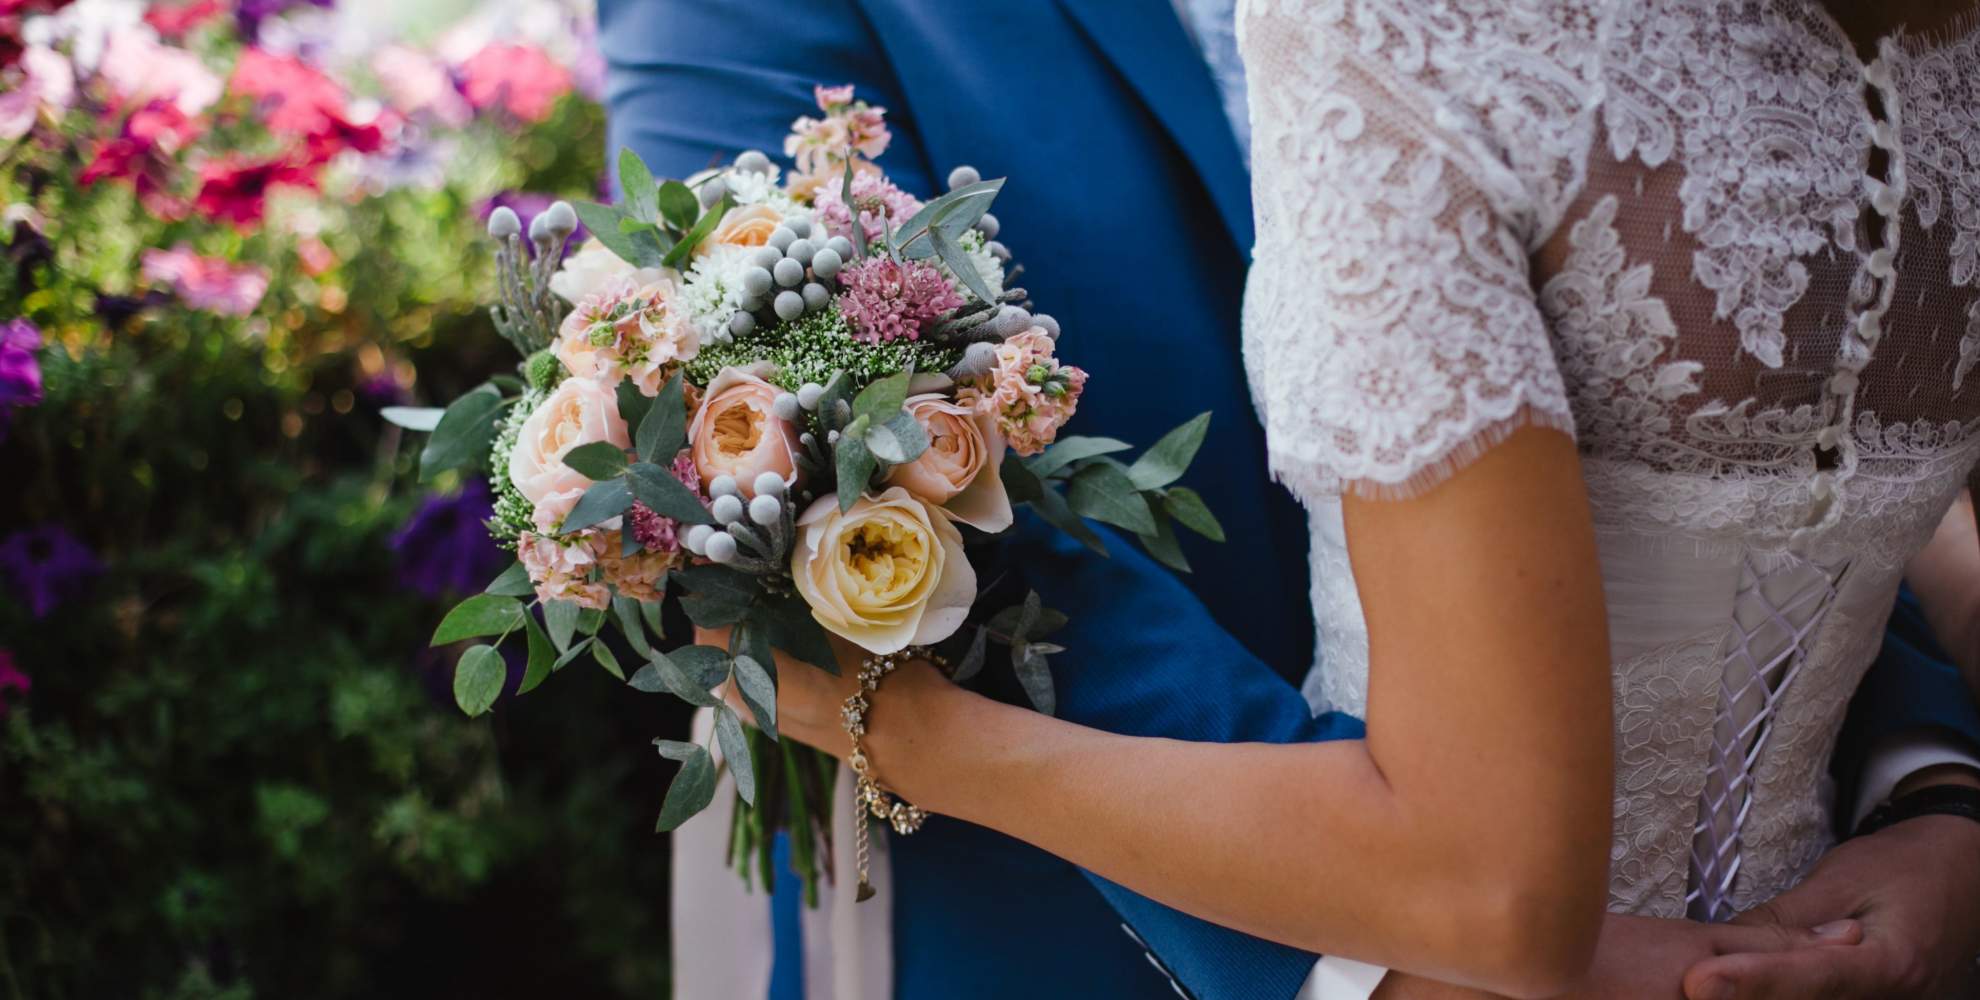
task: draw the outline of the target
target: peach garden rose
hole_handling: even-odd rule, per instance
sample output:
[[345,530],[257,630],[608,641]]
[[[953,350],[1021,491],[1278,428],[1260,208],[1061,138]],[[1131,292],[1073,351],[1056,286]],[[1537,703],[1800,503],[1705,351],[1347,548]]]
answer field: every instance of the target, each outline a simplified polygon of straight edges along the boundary
[[926,431],[929,447],[912,462],[893,467],[886,482],[904,488],[925,501],[942,507],[952,516],[985,532],[999,532],[1013,524],[1013,512],[998,470],[1006,447],[995,416],[955,402],[942,393],[925,393],[907,398],[904,407]]
[[875,496],[864,496],[843,513],[834,494],[819,499],[799,518],[791,568],[796,588],[821,626],[875,654],[886,654],[913,645],[935,643],[959,630],[975,597],[976,576],[963,551],[961,533],[942,512],[897,485]]
[[721,475],[733,476],[746,497],[754,496],[754,482],[765,472],[774,472],[788,484],[797,481],[796,457],[799,429],[775,416],[772,404],[781,391],[762,378],[763,366],[754,366],[750,369],[725,369],[711,381],[686,434],[696,468],[703,484]]
[[535,507],[535,522],[540,531],[553,532],[593,481],[565,465],[561,458],[575,447],[605,440],[626,449],[632,444],[625,421],[620,417],[614,391],[595,379],[570,377],[558,386],[524,422],[510,457],[508,473],[517,490]]

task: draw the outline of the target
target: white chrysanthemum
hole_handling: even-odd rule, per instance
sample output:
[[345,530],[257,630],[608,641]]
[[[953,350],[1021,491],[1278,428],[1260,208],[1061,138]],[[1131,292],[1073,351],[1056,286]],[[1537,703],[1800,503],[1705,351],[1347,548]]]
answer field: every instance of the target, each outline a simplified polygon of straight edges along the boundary
[[776,185],[781,171],[773,164],[768,174],[728,170],[724,175],[724,182],[729,192],[738,204],[746,205],[769,201],[774,197],[780,197],[788,203],[789,197]]
[[696,259],[684,277],[675,301],[683,307],[701,335],[701,344],[707,347],[716,332],[726,327],[739,308],[743,295],[741,275],[749,266],[748,257],[755,248],[726,245],[714,245]]

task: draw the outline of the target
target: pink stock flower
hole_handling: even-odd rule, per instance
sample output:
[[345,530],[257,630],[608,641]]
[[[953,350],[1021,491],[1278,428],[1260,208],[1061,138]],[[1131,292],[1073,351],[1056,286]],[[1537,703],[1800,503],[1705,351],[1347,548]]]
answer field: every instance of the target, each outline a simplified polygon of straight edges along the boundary
[[538,122],[548,117],[559,99],[573,88],[571,73],[537,47],[514,44],[489,44],[460,66],[464,81],[462,90],[469,103],[479,111],[499,106],[522,122]]
[[[654,512],[643,504],[636,501],[627,516],[635,538],[644,548],[658,552],[671,553],[680,551],[680,527],[677,521]],[[700,478],[691,453],[684,452],[676,456],[671,469],[674,476],[691,490],[700,493]]]
[[268,288],[269,276],[264,269],[251,265],[234,265],[221,258],[199,256],[183,243],[170,250],[148,249],[141,256],[143,277],[148,281],[169,286],[179,298],[189,306],[222,315],[243,316],[252,312]]
[[623,555],[623,539],[620,531],[597,531],[587,533],[599,571],[600,582],[611,586],[622,596],[645,602],[659,601],[662,596],[658,583],[666,572],[683,562],[678,551],[665,552],[637,551]]
[[996,348],[996,368],[958,389],[957,402],[996,417],[1010,447],[1020,455],[1036,455],[1054,440],[1058,431],[1073,415],[1088,374],[1078,367],[1060,365],[1053,353],[1055,343],[1046,331],[1035,326],[1006,340]]
[[849,159],[857,162],[870,161],[882,154],[890,144],[891,134],[885,123],[885,110],[854,99],[854,87],[849,84],[835,87],[815,86],[813,95],[824,118],[802,116],[794,121],[784,144],[784,153],[794,159],[796,171],[791,185],[794,191],[808,193],[830,188]]
[[[876,169],[855,172],[852,184],[853,201],[859,208],[861,226],[869,237],[879,238],[889,226],[898,227],[922,208],[922,202],[896,186]],[[850,236],[852,215],[843,198],[842,182],[825,183],[817,190],[814,205],[819,220],[831,235]]]
[[854,338],[870,343],[888,342],[901,339],[918,340],[924,327],[945,313],[962,305],[963,301],[937,268],[917,260],[898,263],[885,256],[870,256],[841,271],[840,311],[852,324]]
[[631,378],[644,395],[656,396],[673,370],[699,353],[699,334],[683,310],[673,308],[669,301],[674,291],[672,282],[658,281],[639,287],[623,281],[618,287],[585,298],[563,321],[555,348],[556,357],[575,375],[603,380],[613,386],[622,378]]
[[[517,554],[526,569],[539,597],[544,600],[568,600],[584,608],[602,609],[609,605],[610,594],[604,584],[591,580],[592,571],[599,561],[591,536],[583,534],[565,542],[547,535],[524,532],[518,538]],[[613,539],[617,542],[617,532],[611,532]]]

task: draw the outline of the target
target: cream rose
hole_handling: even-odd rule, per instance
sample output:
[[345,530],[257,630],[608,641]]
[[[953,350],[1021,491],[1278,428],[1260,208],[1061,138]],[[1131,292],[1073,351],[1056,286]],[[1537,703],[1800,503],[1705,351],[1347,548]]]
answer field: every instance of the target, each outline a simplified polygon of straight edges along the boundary
[[760,365],[746,369],[726,368],[711,381],[687,431],[691,453],[702,482],[706,483],[721,475],[732,475],[746,497],[754,497],[754,481],[764,472],[774,472],[788,484],[797,482],[796,457],[799,429],[773,415],[773,402],[781,391],[761,377],[767,369]]
[[550,279],[551,290],[572,305],[580,304],[588,298],[628,284],[643,286],[660,280],[672,272],[654,268],[636,268],[605,247],[595,238],[590,238],[576,251],[563,259],[559,269]]
[[562,457],[577,446],[607,440],[621,447],[631,447],[627,425],[619,414],[614,391],[594,379],[569,377],[525,420],[509,460],[509,477],[520,493],[536,507],[535,520],[540,527],[559,524],[592,481],[563,464]]
[[987,532],[999,532],[1013,524],[1013,513],[999,473],[1005,447],[994,416],[954,402],[942,393],[927,393],[907,398],[905,408],[923,428],[929,440],[928,448],[912,462],[892,468],[886,482],[906,489],[919,498],[945,508],[951,516]]
[[899,487],[891,487],[877,497],[864,496],[843,514],[833,494],[817,500],[799,519],[792,561],[794,583],[818,622],[828,630],[878,655],[894,652],[911,645],[930,644],[950,637],[961,627],[976,593],[976,576],[963,551],[960,532],[943,513]]
[[733,207],[723,217],[703,244],[696,248],[696,253],[703,253],[710,245],[725,245],[755,247],[766,245],[770,236],[785,221],[782,213],[769,205],[760,203]]

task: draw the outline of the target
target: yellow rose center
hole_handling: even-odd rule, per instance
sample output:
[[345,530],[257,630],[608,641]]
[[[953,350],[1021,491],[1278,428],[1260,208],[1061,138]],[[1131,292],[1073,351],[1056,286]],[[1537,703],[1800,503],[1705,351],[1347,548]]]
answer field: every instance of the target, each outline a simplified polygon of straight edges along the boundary
[[913,590],[927,573],[930,555],[925,534],[893,518],[869,520],[844,535],[843,564],[863,593],[883,602],[892,600]]
[[763,417],[752,407],[741,403],[725,408],[715,415],[713,423],[713,441],[719,451],[726,456],[740,456],[752,452],[761,440],[763,432]]

